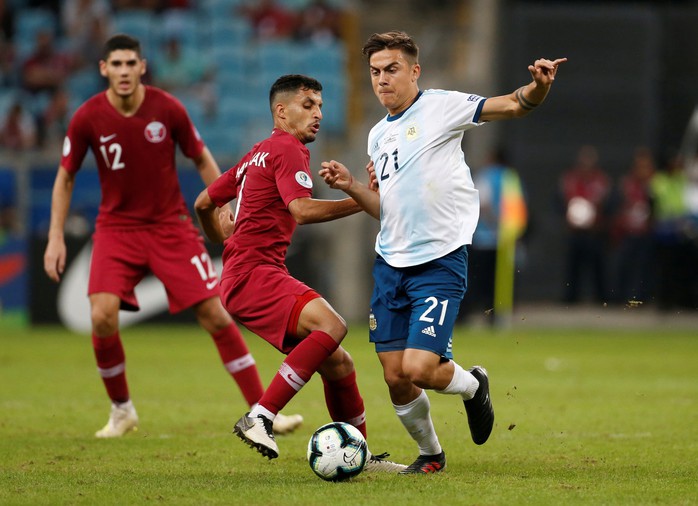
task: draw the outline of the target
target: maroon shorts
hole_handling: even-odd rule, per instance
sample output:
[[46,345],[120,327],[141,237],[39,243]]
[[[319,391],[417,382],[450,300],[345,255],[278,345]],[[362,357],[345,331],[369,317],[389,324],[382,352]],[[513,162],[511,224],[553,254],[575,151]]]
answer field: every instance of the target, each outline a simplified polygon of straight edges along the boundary
[[136,311],[140,308],[133,289],[147,274],[152,273],[164,284],[171,313],[179,312],[209,298],[219,296],[218,278],[198,230],[190,221],[177,224],[123,228],[101,228],[94,233],[88,294],[105,292],[114,294],[121,298],[121,309]]
[[307,303],[322,296],[303,283],[292,277],[286,269],[270,265],[259,265],[243,275],[228,277],[221,280],[221,298],[226,309],[237,321],[284,353],[289,353],[299,341],[296,334],[300,313]]

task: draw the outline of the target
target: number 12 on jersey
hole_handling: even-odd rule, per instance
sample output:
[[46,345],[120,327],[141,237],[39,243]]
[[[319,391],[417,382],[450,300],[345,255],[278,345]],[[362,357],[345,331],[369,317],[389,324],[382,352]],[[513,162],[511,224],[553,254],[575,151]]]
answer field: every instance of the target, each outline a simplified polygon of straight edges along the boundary
[[[108,148],[104,145],[100,146],[100,151],[108,168],[112,170],[119,170],[125,168],[125,164],[121,160],[122,150],[122,146],[118,143],[113,143],[108,146]],[[110,155],[113,155],[113,157],[110,161]]]

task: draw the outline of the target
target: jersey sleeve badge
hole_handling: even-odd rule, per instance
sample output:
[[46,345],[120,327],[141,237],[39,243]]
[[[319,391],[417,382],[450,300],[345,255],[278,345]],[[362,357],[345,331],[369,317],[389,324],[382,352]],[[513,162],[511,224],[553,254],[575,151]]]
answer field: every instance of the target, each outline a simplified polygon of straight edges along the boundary
[[302,171],[298,171],[295,175],[295,179],[298,184],[305,188],[310,189],[314,186],[311,178],[306,172]]

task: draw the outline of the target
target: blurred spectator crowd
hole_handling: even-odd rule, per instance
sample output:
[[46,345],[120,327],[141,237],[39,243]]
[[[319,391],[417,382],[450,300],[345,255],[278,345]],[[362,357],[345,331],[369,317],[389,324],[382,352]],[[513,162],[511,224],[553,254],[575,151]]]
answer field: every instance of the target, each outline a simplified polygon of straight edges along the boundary
[[[53,158],[51,164],[32,168],[28,183],[28,232],[41,235],[46,229],[50,212],[50,191],[67,125],[76,107],[106,86],[97,69],[104,41],[113,33],[127,33],[140,38],[148,68],[144,81],[169,91],[182,101],[211,151],[220,159],[236,159],[258,135],[256,128],[268,129],[269,113],[267,105],[269,85],[282,73],[306,73],[319,79],[324,85],[323,128],[331,134],[342,134],[346,128],[346,50],[343,39],[345,0],[0,0],[0,158],[0,238],[18,229],[16,167],[7,166],[21,153],[43,153]],[[565,225],[566,254],[561,297],[566,303],[593,302],[638,305],[651,302],[663,309],[698,307],[698,162],[673,155],[661,159],[647,147],[637,147],[624,168],[606,168],[595,146],[581,146],[569,169],[561,168],[556,206]],[[473,249],[483,270],[493,271],[497,229],[488,230],[488,191],[483,191],[482,219]],[[77,186],[72,207],[75,213],[95,213],[100,198],[97,176],[86,169]],[[484,288],[473,282],[473,294],[492,299],[490,275]],[[477,185],[486,190],[483,169]],[[490,187],[497,173],[489,168]],[[185,192],[199,184],[181,185]]]
[[558,207],[565,219],[567,240],[564,303],[577,303],[588,297],[598,303],[619,303],[634,307],[654,301],[660,309],[698,309],[698,157],[687,160],[673,153],[660,162],[648,147],[637,147],[624,172],[615,184],[603,166],[597,148],[587,145],[580,148],[575,161],[560,177]]
[[[97,68],[104,42],[114,33],[126,33],[139,38],[148,68],[143,81],[171,92],[184,104],[203,139],[222,165],[238,158],[269,123],[268,89],[276,78],[285,73],[309,74],[323,82],[325,102],[323,128],[329,134],[340,134],[345,130],[346,100],[346,52],[342,32],[346,10],[341,0],[0,0],[0,237],[19,229],[22,222],[26,233],[41,235],[45,232],[50,214],[50,190],[70,116],[84,101],[107,87]],[[77,183],[72,209],[89,217],[96,212],[99,201],[99,183],[88,156],[84,173]],[[25,195],[26,209],[18,213],[19,195]],[[182,184],[185,190],[199,186]]]
[[[265,116],[266,89],[276,76],[289,72],[311,74],[324,82],[333,100],[343,98],[344,50],[341,38],[342,0],[142,0],[0,0],[0,148],[11,151],[36,150],[55,151],[62,141],[70,115],[81,103],[104,87],[97,66],[104,41],[113,33],[127,33],[140,38],[148,65],[146,82],[166,89],[182,100],[213,151],[233,151],[237,134],[244,131],[256,116]],[[333,130],[342,130],[344,120],[342,106],[336,105],[327,119]]]

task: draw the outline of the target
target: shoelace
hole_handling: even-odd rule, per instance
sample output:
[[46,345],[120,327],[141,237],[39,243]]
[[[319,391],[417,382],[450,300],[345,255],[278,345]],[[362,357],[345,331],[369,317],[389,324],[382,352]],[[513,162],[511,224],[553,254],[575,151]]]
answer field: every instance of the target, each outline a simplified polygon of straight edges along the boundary
[[269,419],[261,415],[257,417],[260,418],[263,424],[264,428],[267,433],[268,436],[273,440],[275,439],[273,429],[273,422]]

